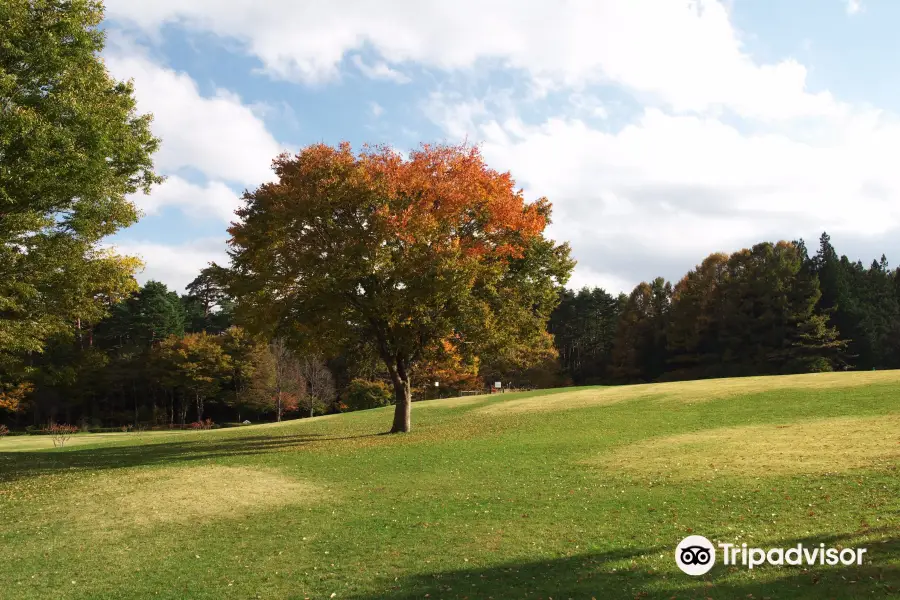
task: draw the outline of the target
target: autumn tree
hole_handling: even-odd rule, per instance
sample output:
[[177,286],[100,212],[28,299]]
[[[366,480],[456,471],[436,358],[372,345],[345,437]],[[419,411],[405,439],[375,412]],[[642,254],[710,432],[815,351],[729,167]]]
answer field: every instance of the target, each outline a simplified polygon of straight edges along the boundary
[[230,358],[224,353],[220,340],[205,333],[185,335],[182,339],[172,335],[160,345],[161,354],[171,367],[173,379],[171,383],[181,388],[185,394],[182,405],[182,421],[187,407],[184,401],[190,398],[195,402],[197,420],[202,422],[205,403],[208,399],[215,398],[231,373]]
[[13,413],[20,412],[24,407],[24,401],[26,397],[33,389],[33,385],[29,383],[21,383],[16,386],[8,390],[0,390],[0,409]]
[[[447,391],[472,390],[482,389],[484,386],[479,375],[480,365],[480,360],[478,356],[467,358],[461,355],[451,340],[440,340],[441,349],[435,349],[427,353],[428,359],[423,361],[419,366],[416,374],[420,382],[424,398],[432,397]],[[437,389],[433,387],[435,382],[439,383]]]
[[718,341],[718,331],[723,317],[719,304],[729,256],[722,253],[713,253],[699,265],[687,273],[673,288],[671,305],[667,328],[667,344],[670,355],[669,362],[672,378],[700,378],[716,374],[720,360],[720,349]]
[[159,144],[150,131],[150,116],[136,113],[132,83],[113,80],[99,57],[104,45],[101,4],[91,0],[5,0],[0,3],[0,316],[0,370],[14,372],[19,356],[42,351],[46,340],[56,334],[72,335],[82,323],[99,321],[109,305],[134,289],[132,274],[139,263],[98,247],[98,241],[137,221],[137,211],[128,196],[161,180],[154,172],[151,157]]
[[275,362],[267,344],[251,336],[243,329],[235,326],[228,329],[221,337],[222,350],[227,357],[230,370],[229,384],[230,392],[224,401],[226,405],[231,407],[237,411],[237,420],[241,420],[242,411],[259,411],[266,408],[274,385],[275,371]]
[[281,421],[284,412],[289,412],[298,405],[298,399],[306,392],[307,384],[303,377],[301,362],[283,337],[276,338],[268,345],[273,362],[272,395],[277,421]]
[[552,210],[546,198],[527,203],[509,174],[490,170],[476,148],[426,145],[406,156],[388,147],[367,147],[355,154],[346,142],[337,148],[321,144],[310,146],[295,156],[282,155],[273,163],[277,179],[245,194],[239,222],[231,228],[231,287],[240,314],[252,328],[288,336],[295,344],[333,355],[361,340],[372,345],[385,365],[397,397],[392,433],[410,431],[411,374],[439,340],[449,339],[465,354],[510,345],[529,345],[545,336],[545,324],[573,267],[567,244],[558,245],[542,236]]

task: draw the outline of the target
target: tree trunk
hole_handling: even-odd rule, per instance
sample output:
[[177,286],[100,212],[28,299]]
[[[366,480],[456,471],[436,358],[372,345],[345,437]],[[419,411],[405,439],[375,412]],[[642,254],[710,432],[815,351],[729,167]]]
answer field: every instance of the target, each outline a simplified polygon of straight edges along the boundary
[[186,396],[182,393],[179,404],[180,419],[180,423],[183,428],[186,423],[186,418],[189,406],[189,402]]
[[395,393],[395,411],[393,423],[390,433],[408,433],[411,429],[411,386],[406,361],[399,355],[392,357],[386,352],[384,344],[381,344],[381,354],[386,366],[393,384]]
[[411,391],[408,379],[398,379],[394,383],[396,401],[394,418],[391,433],[408,433],[411,429]]
[[203,400],[201,395],[197,392],[196,396],[197,418],[198,422],[202,422],[203,408]]
[[276,373],[276,400],[275,404],[276,412],[276,421],[279,422],[281,421],[281,382],[278,378],[278,376]]

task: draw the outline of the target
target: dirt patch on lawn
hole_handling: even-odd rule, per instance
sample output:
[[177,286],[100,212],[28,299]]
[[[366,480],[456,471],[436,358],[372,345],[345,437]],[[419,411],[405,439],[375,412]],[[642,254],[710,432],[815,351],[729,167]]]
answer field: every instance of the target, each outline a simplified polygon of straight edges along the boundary
[[100,529],[168,523],[202,522],[215,519],[240,516],[249,512],[282,507],[287,505],[314,502],[324,498],[328,492],[314,485],[288,477],[275,471],[241,467],[210,466],[145,470],[131,473],[117,472],[102,472],[78,483],[82,489],[73,491],[71,508]]
[[824,373],[780,376],[731,378],[604,387],[514,399],[509,401],[494,403],[476,410],[484,413],[499,414],[514,412],[550,411],[606,405],[649,397],[691,403],[759,393],[783,389],[807,390],[849,388],[888,383],[900,383],[900,370],[887,371]]
[[869,467],[888,467],[900,461],[900,413],[874,417],[836,418],[779,425],[767,425],[719,428],[708,431],[657,438],[625,446],[606,456],[589,462],[608,469],[638,474],[667,476],[679,479],[707,479],[718,475],[751,476],[834,473]]

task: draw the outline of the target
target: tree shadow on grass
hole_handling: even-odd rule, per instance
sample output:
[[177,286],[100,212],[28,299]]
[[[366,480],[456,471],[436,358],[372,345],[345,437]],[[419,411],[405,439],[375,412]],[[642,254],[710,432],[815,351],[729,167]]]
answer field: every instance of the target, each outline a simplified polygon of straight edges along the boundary
[[170,465],[230,457],[250,456],[313,444],[335,441],[376,437],[381,434],[365,434],[349,436],[328,436],[316,433],[304,433],[291,435],[224,438],[209,440],[178,441],[128,445],[115,445],[74,449],[56,452],[37,451],[0,452],[0,484],[50,473],[56,473],[74,470],[101,470],[163,464]]
[[[717,557],[717,564],[709,574],[695,578],[682,573],[674,564],[674,547],[619,550],[541,561],[422,574],[399,579],[377,593],[366,593],[348,596],[353,600],[373,600],[380,599],[409,600],[426,598],[430,600],[585,599],[645,598],[684,599],[692,598],[772,600],[794,598],[826,599],[831,598],[894,598],[900,596],[900,527],[883,530],[888,539],[876,542],[856,543],[851,536],[833,536],[829,538],[802,538],[759,544],[762,548],[795,547],[799,542],[811,549],[824,542],[827,547],[867,547],[867,562],[861,566],[768,566],[756,569],[752,579],[745,566],[736,568],[721,564],[721,553]],[[654,554],[672,555],[672,567],[660,572],[636,565],[631,559]]]

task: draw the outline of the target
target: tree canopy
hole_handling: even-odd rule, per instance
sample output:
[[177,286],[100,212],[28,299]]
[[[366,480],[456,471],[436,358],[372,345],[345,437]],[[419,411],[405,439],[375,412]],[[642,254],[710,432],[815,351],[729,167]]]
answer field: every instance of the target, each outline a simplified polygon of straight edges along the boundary
[[154,172],[151,158],[158,145],[149,128],[151,116],[137,114],[131,82],[119,82],[109,76],[99,55],[104,43],[104,34],[98,27],[103,15],[100,3],[88,0],[6,0],[0,4],[0,316],[0,362],[11,373],[24,354],[44,351],[45,342],[55,334],[72,334],[81,323],[100,320],[108,306],[136,289],[132,275],[139,263],[98,247],[98,241],[137,220],[137,210],[126,197],[161,180]]
[[489,169],[476,148],[425,145],[407,157],[388,147],[366,147],[356,154],[346,142],[336,148],[321,144],[308,147],[295,156],[282,155],[273,163],[277,180],[244,194],[245,206],[237,212],[242,221],[231,227],[231,290],[238,303],[238,314],[259,331],[277,331],[295,344],[335,350],[361,339],[371,343],[386,366],[398,397],[393,432],[410,430],[410,376],[416,365],[449,344],[464,357],[515,344],[527,345],[544,336],[546,322],[573,267],[567,244],[558,245],[542,236],[552,210],[546,198],[527,203],[509,174]]

